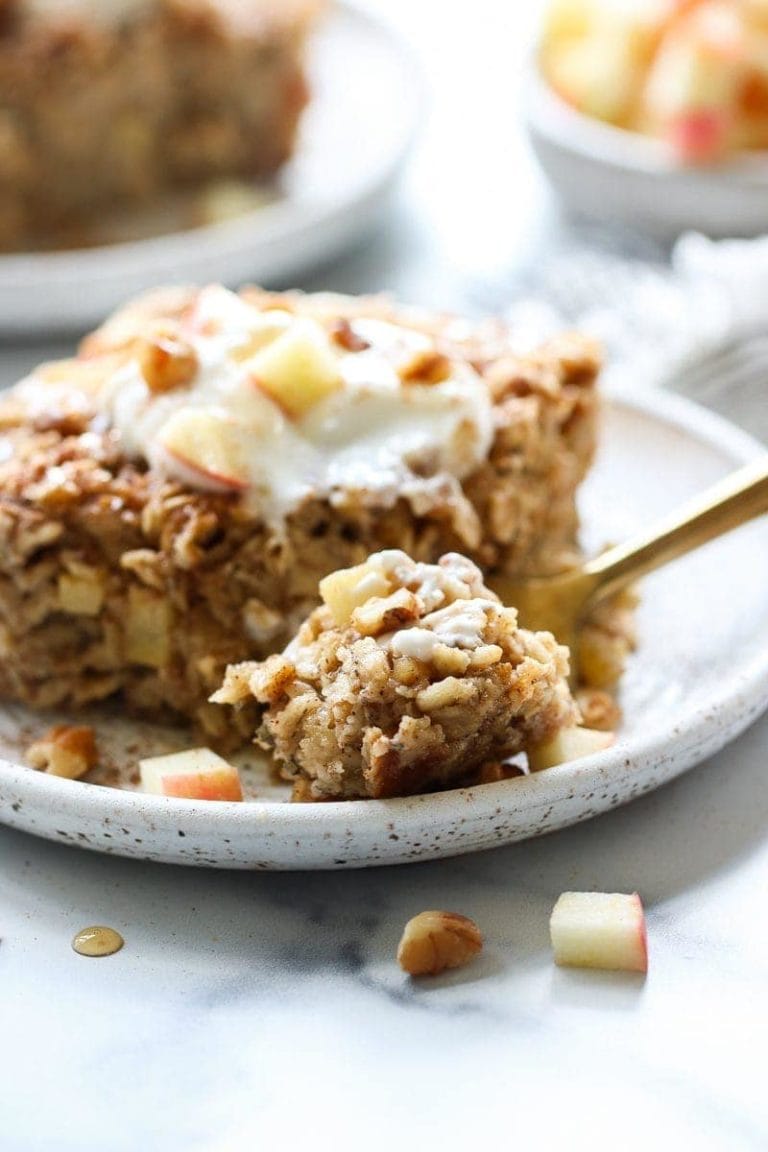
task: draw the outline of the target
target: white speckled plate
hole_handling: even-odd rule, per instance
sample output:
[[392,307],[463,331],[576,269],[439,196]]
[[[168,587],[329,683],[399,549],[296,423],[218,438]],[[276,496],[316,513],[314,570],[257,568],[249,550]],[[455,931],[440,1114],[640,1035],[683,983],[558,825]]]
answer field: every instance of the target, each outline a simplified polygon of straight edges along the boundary
[[[47,777],[17,764],[25,744],[51,722],[6,704],[0,713],[0,798],[0,821],[31,833],[99,851],[152,860],[205,866],[265,869],[360,867],[455,855],[540,835],[596,815],[657,787],[709,756],[738,734],[768,706],[768,518],[763,517],[646,580],[639,617],[640,648],[627,673],[624,686],[625,725],[618,743],[606,752],[532,776],[469,789],[406,799],[306,805],[286,805],[284,789],[270,782],[263,763],[254,760],[245,770],[249,804],[180,801]],[[669,393],[649,392],[639,399],[614,395],[607,407],[600,456],[583,496],[584,532],[590,547],[622,538],[763,451],[760,445],[719,418]],[[185,735],[99,715],[94,720],[104,753],[103,779],[128,781],[138,755],[183,746]]]
[[309,61],[313,98],[304,118],[297,153],[271,189],[252,188],[254,208],[249,206],[246,186],[236,196],[241,208],[235,216],[192,229],[185,223],[190,203],[163,204],[139,217],[127,216],[100,227],[112,242],[95,235],[98,246],[66,251],[0,255],[0,334],[84,330],[132,295],[165,282],[284,283],[358,239],[378,217],[401,168],[420,117],[422,94],[418,69],[408,50],[387,27],[352,6],[339,3],[315,36]]

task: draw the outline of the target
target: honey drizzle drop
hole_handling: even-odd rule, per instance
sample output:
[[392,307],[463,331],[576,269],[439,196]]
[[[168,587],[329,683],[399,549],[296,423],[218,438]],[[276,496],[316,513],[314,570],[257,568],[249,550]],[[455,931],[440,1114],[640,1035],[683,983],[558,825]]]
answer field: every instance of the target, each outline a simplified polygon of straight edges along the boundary
[[112,928],[101,926],[92,926],[83,929],[74,936],[72,944],[73,949],[80,955],[91,957],[99,957],[111,955],[119,951],[124,946],[124,938]]

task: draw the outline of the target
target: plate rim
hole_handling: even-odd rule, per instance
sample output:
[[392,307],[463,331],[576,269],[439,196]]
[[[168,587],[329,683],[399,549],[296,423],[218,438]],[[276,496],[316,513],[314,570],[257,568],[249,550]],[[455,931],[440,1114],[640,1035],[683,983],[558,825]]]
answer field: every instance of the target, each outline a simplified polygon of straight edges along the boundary
[[[343,825],[348,836],[364,819],[366,834],[385,833],[388,824],[396,823],[405,831],[424,822],[439,822],[447,809],[470,799],[474,804],[473,819],[493,811],[512,786],[526,799],[526,810],[554,802],[580,777],[608,772],[619,755],[627,764],[670,757],[670,730],[666,729],[634,737],[628,753],[620,740],[612,748],[536,774],[497,783],[387,800],[341,801],[302,805],[273,801],[238,803],[223,801],[181,801],[84,782],[52,778],[4,758],[0,758],[2,781],[26,796],[32,808],[43,799],[48,810],[74,808],[86,819],[118,824],[122,813],[169,824],[174,832],[181,821],[188,829],[197,825],[214,833],[236,828],[239,833],[258,832],[266,821],[275,835],[300,834],[303,830]],[[655,388],[639,395],[626,385],[604,389],[606,402],[649,416],[730,457],[737,467],[767,453],[764,445],[729,421],[689,399]],[[716,736],[707,743],[708,755],[736,737],[768,706],[768,650],[755,654],[727,683],[726,691],[675,726],[673,750],[699,729],[704,734],[720,713],[737,710],[738,720],[728,728],[718,745]],[[690,749],[664,781],[687,770],[699,761]],[[23,827],[7,810],[1,810],[0,823]],[[369,861],[373,864],[396,863],[385,856]],[[598,813],[589,813],[566,822],[573,823]],[[121,855],[118,840],[109,850]]]

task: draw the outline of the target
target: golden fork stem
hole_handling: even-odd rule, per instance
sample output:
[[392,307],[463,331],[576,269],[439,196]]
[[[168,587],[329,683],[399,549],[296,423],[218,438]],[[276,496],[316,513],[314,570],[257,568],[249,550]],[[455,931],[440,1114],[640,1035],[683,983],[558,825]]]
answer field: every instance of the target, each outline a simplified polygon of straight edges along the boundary
[[736,527],[768,511],[768,454],[731,474],[650,528],[588,561],[583,566],[559,575],[515,581],[500,575],[490,582],[504,602],[518,608],[521,624],[531,629],[552,631],[560,642],[571,648],[571,680],[575,681],[578,668],[578,625],[587,611],[631,582]]
[[589,580],[589,587],[583,604],[584,610],[618,591],[627,584],[727,532],[768,511],[768,454],[729,475],[644,532],[588,561],[581,570]]

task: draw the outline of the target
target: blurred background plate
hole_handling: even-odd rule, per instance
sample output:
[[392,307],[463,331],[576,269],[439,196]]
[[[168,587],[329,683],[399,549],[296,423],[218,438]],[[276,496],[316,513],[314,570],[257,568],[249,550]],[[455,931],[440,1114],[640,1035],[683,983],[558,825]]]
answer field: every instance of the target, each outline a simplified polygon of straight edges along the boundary
[[[379,217],[408,152],[420,115],[423,91],[416,63],[399,39],[383,24],[350,6],[337,5],[314,39],[310,69],[313,97],[304,119],[297,152],[271,189],[253,189],[253,208],[199,228],[163,232],[163,209],[142,217],[115,222],[115,230],[130,236],[143,230],[152,235],[85,249],[0,256],[0,335],[50,333],[85,329],[133,294],[165,282],[220,281],[233,285],[251,280],[271,285],[282,283],[337,253],[362,235]],[[247,200],[246,190],[221,188],[217,208],[225,214]],[[164,207],[170,228],[177,227],[178,204]]]
[[663,142],[613,126],[581,113],[562,100],[544,80],[535,66],[531,66],[526,86],[525,115],[531,143],[542,168],[567,206],[589,217],[642,229],[663,240],[670,240],[687,230],[699,230],[711,236],[752,236],[768,230],[768,154],[759,153],[744,154],[728,162],[709,167],[690,167],[675,160]]

